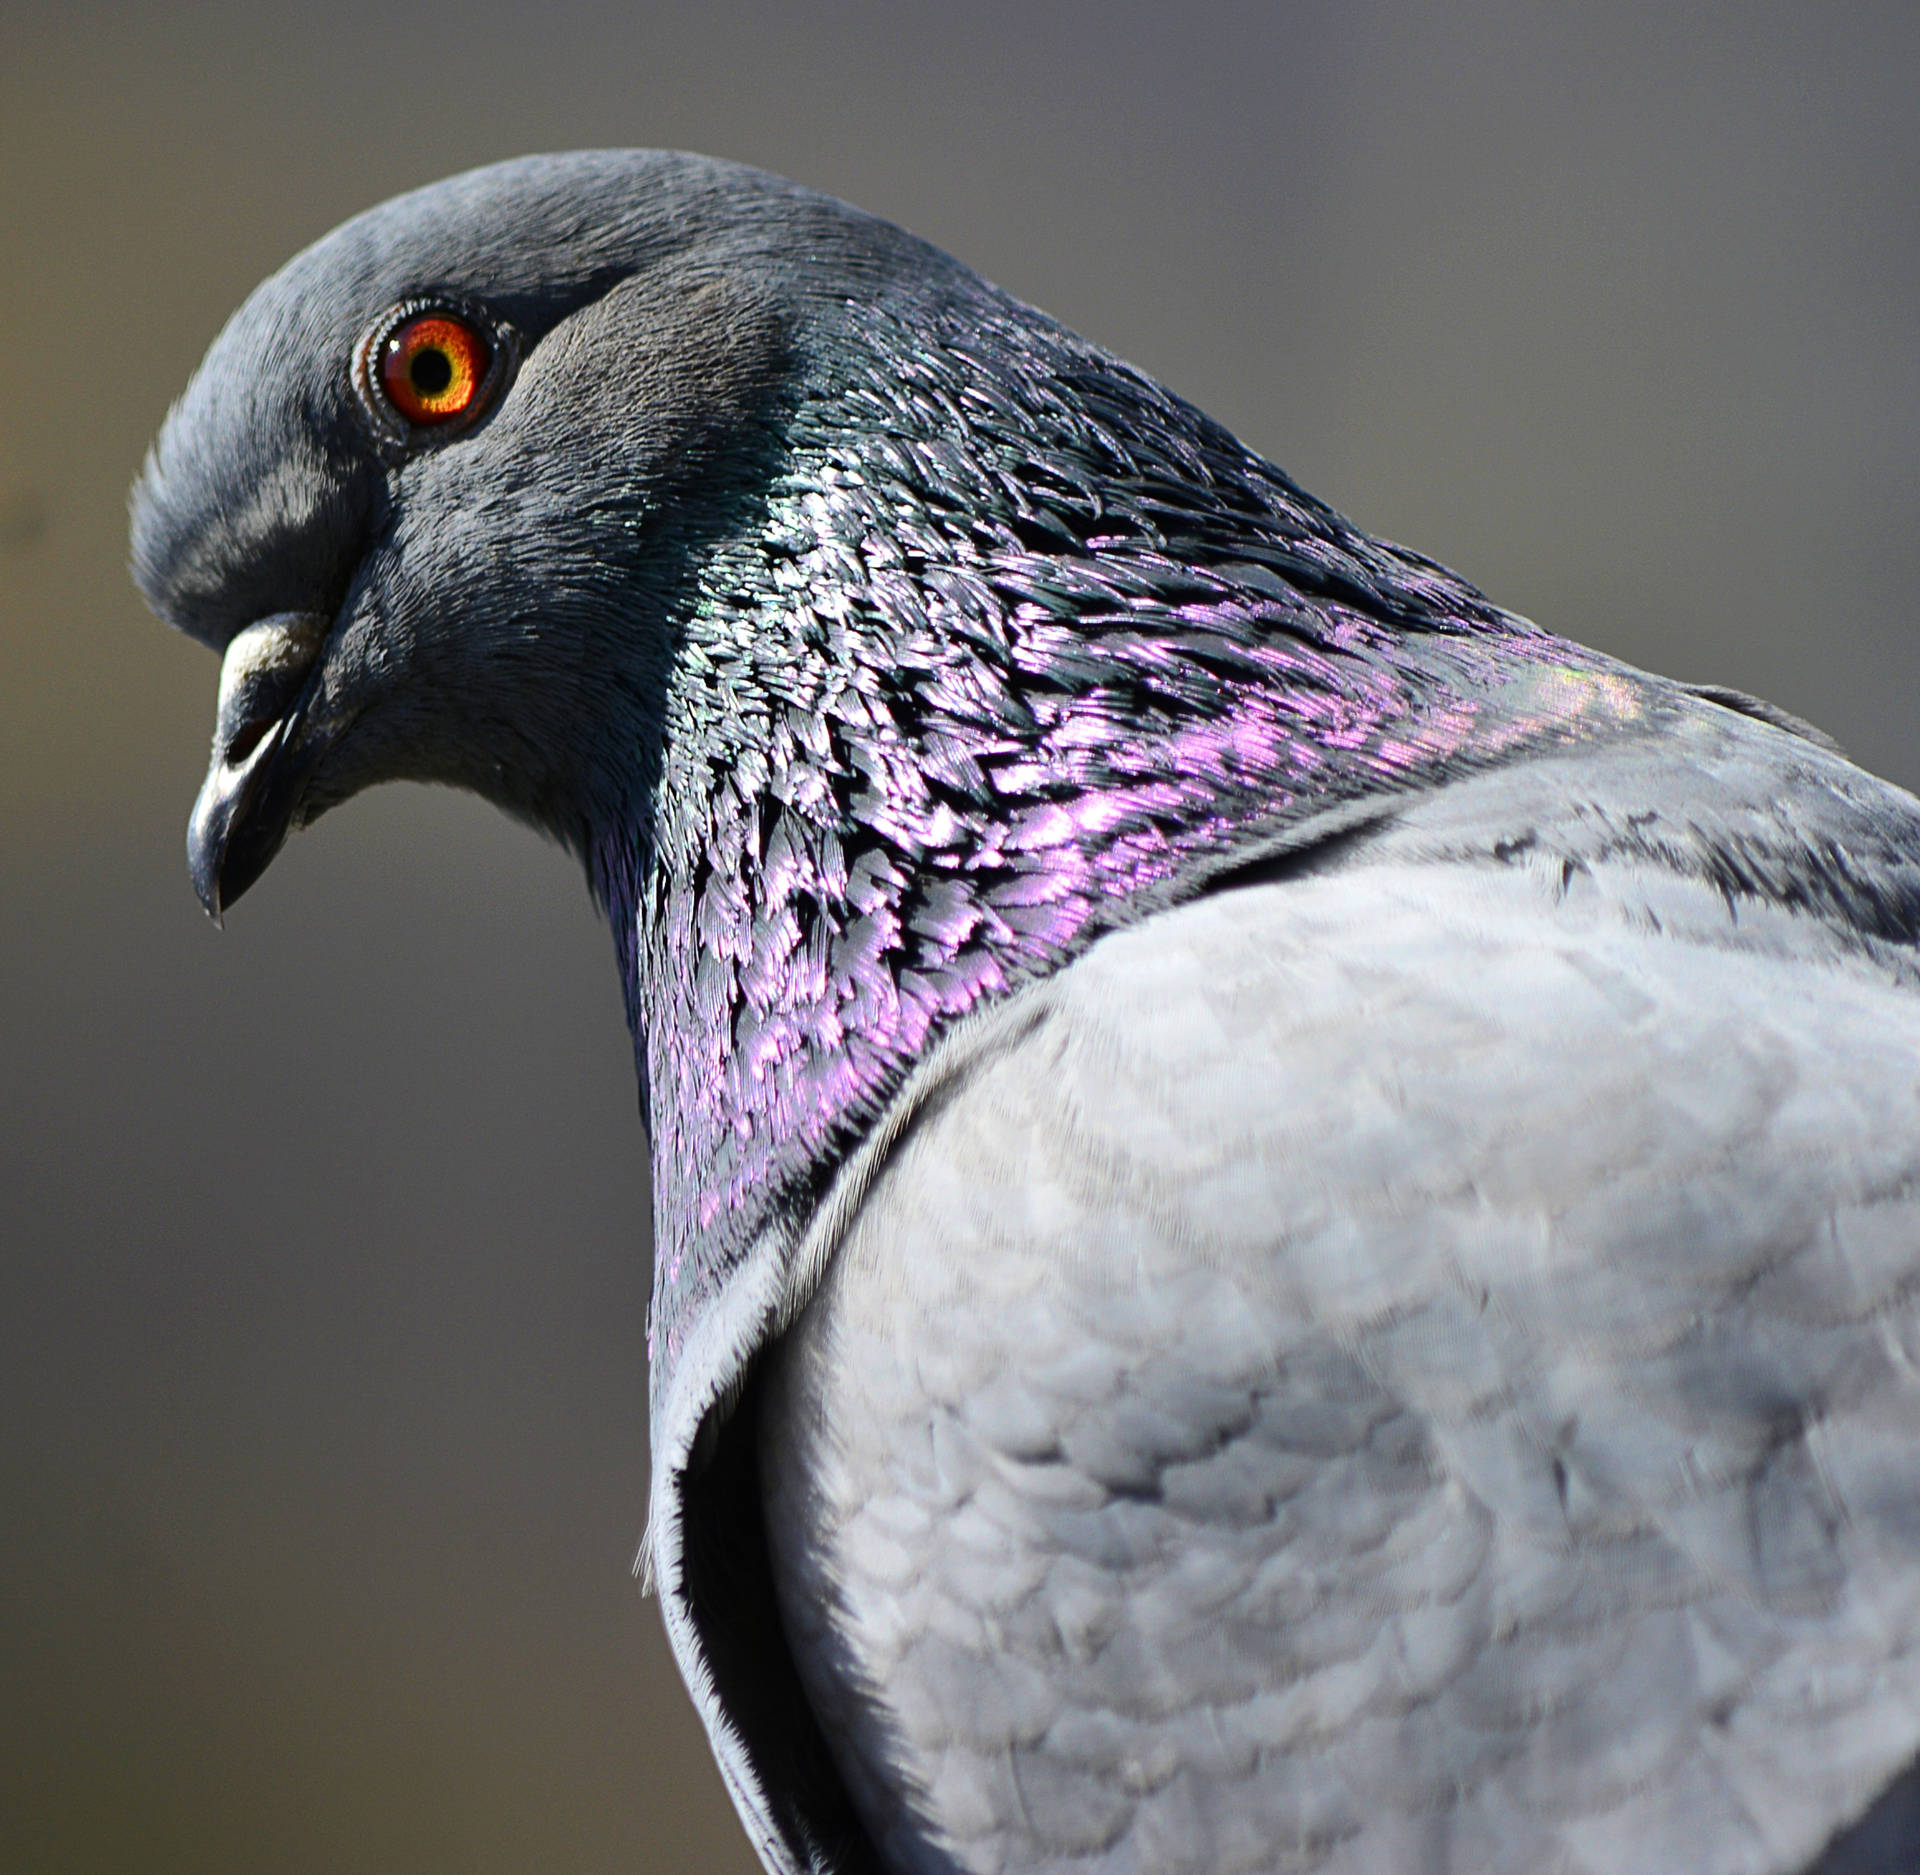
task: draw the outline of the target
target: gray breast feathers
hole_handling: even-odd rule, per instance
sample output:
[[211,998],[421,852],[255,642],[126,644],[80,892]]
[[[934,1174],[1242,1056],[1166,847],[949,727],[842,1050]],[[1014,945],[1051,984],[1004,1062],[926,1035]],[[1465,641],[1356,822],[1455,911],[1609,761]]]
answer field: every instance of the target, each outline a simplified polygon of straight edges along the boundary
[[1484,802],[1443,802],[1333,870],[1215,895],[1107,939],[1032,997],[1031,1019],[925,1107],[888,1156],[760,1389],[761,1476],[782,1612],[806,1688],[881,1857],[897,1869],[1483,1871],[1488,1875],[1780,1875],[1805,1868],[1920,1751],[1920,1003],[1900,968],[1816,917],[1628,856],[1565,862],[1571,836],[1495,860],[1453,849],[1449,826],[1488,828]]

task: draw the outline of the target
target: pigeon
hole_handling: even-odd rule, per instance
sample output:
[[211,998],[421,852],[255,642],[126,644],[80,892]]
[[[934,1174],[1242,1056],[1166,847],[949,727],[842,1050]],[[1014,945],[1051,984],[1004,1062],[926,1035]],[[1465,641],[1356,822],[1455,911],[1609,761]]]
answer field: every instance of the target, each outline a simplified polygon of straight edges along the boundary
[[1636,670],[1505,611],[1440,565],[1359,530],[1190,404],[908,233],[785,180],[685,154],[609,151],[505,162],[399,197],[326,235],[245,301],[167,418],[133,494],[132,569],[158,615],[223,654],[213,758],[188,831],[192,882],[216,919],[262,874],[288,834],[374,782],[405,778],[470,788],[576,853],[613,936],[653,1166],[648,1578],[750,1840],[770,1871],[1021,1874],[1892,1875],[1920,1857],[1920,804],[1768,704]]

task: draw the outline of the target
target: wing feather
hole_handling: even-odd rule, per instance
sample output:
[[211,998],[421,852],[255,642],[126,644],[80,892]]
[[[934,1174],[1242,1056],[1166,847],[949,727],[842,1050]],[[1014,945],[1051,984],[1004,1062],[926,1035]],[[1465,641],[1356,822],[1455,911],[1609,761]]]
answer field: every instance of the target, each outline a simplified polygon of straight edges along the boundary
[[1551,850],[1507,864],[1447,844],[1485,813],[1451,802],[1328,873],[1216,895],[1107,939],[1041,991],[1046,1013],[907,1134],[878,1176],[770,1374],[761,1409],[769,1530],[794,1654],[876,1843],[898,1868],[1703,1871],[1769,1875],[1802,1868],[1920,1749],[1920,1003],[1904,970],[1792,904],[1737,902],[1712,878],[1593,852],[1574,876]]

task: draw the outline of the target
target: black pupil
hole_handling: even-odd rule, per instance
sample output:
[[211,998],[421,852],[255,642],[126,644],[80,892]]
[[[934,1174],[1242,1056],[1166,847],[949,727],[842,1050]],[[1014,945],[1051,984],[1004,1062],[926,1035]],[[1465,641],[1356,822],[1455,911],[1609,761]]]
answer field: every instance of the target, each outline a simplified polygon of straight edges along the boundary
[[408,366],[410,380],[414,390],[424,397],[438,396],[447,390],[453,379],[453,365],[446,352],[438,347],[428,346],[415,353]]

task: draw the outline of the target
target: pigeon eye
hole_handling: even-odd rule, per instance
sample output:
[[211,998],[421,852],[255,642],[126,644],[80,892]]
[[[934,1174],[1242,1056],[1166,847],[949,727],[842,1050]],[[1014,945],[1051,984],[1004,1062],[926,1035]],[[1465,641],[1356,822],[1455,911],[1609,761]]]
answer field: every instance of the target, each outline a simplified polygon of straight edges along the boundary
[[379,343],[374,363],[378,383],[395,410],[411,425],[431,428],[474,413],[484,394],[492,389],[493,348],[487,336],[471,322],[448,312],[431,310],[405,319]]

